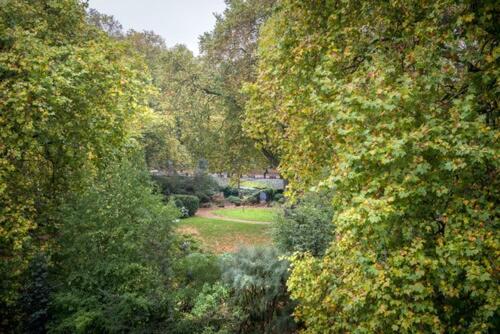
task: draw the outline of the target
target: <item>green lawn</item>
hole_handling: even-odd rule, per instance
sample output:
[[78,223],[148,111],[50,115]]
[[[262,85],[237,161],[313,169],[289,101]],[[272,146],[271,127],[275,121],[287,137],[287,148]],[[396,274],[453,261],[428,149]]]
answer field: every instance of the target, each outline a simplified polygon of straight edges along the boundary
[[241,181],[240,185],[243,187],[253,188],[258,189],[263,189],[268,188],[268,185],[263,181],[257,180],[253,181],[249,181],[245,180],[246,181]]
[[241,246],[260,245],[271,244],[270,225],[232,222],[201,217],[192,217],[181,220],[177,228],[178,233],[190,234],[199,239],[208,250],[218,253],[231,252],[236,250]]
[[277,210],[272,208],[231,208],[229,209],[220,209],[212,211],[216,215],[229,218],[240,219],[252,221],[271,222],[275,220],[277,212]]

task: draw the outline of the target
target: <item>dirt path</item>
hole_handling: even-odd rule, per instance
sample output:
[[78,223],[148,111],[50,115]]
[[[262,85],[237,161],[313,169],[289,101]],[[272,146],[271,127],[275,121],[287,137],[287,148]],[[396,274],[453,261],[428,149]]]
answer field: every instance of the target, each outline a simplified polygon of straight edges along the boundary
[[272,222],[257,221],[253,221],[234,218],[230,218],[217,215],[212,211],[216,210],[218,209],[208,208],[201,208],[196,212],[196,216],[213,219],[217,219],[220,220],[237,222],[253,224],[269,225]]

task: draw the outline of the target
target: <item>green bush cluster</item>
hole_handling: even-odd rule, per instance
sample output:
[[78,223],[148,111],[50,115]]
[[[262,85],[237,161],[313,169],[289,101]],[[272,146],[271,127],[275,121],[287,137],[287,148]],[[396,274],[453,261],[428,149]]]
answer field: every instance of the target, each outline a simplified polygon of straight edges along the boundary
[[247,204],[258,204],[260,201],[260,193],[262,192],[266,193],[267,202],[282,200],[283,196],[283,189],[262,188],[264,189],[247,188],[243,188],[238,191],[238,188],[233,188],[228,186],[228,187],[223,188],[224,198],[225,196],[228,200],[230,196],[231,197],[237,197],[242,196],[242,203]]
[[210,175],[204,174],[197,174],[194,176],[188,176],[174,175],[170,176],[158,175],[153,175],[152,178],[158,186],[161,193],[167,196],[175,194],[197,196],[201,203],[208,203],[213,195],[219,192],[219,187],[217,183]]
[[288,275],[288,262],[281,259],[276,249],[269,247],[253,247],[251,248],[243,248],[238,252],[227,257],[223,262],[223,282],[230,288],[234,295],[233,302],[245,316],[239,327],[245,333],[289,333],[295,330],[296,325],[292,317],[293,305],[290,300],[286,287],[286,282]]
[[239,197],[235,196],[231,196],[227,198],[227,202],[228,201],[233,204],[237,206],[241,205],[242,204],[242,200]]
[[187,211],[183,212],[184,216],[186,217],[190,216],[194,216],[199,208],[200,202],[199,198],[197,196],[176,194],[171,196],[170,195],[170,200],[174,203],[176,207],[180,209],[181,211],[185,210]]
[[274,200],[275,201],[282,204],[285,202],[285,198],[283,194],[281,193],[276,193],[273,198]]
[[225,198],[227,198],[231,196],[239,196],[239,192],[238,189],[230,186],[225,186],[227,187],[222,188],[222,191]]
[[176,309],[174,325],[171,332],[181,334],[192,333],[196,334],[207,333],[294,333],[297,328],[292,316],[293,304],[290,300],[287,292],[285,283],[288,275],[288,264],[285,260],[281,260],[276,249],[265,247],[259,248],[244,248],[234,254],[229,254],[218,256],[202,253],[193,253],[185,255],[177,261],[174,270],[174,282],[179,287],[176,293]]
[[53,284],[50,281],[50,276],[49,255],[45,252],[39,252],[30,262],[24,282],[19,301],[22,314],[22,322],[18,331],[25,333],[39,333],[43,331],[50,319],[50,305],[52,294],[54,290]]
[[168,322],[170,309],[172,304],[170,278],[172,237],[171,231],[172,221],[178,217],[178,211],[173,205],[164,205],[159,197],[152,194],[146,173],[138,170],[131,163],[123,161],[119,165],[109,168],[81,194],[70,197],[60,210],[62,225],[56,240],[59,249],[53,255],[52,279],[55,289],[50,299],[52,318],[48,326],[52,333],[127,332],[160,328]]

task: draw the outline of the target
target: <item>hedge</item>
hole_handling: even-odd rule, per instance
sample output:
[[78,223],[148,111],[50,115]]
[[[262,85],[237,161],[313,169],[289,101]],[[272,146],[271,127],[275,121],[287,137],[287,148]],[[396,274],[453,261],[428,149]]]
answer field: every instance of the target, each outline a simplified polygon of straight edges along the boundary
[[188,215],[190,216],[194,216],[199,207],[200,203],[199,197],[191,195],[186,195],[176,194],[171,196],[171,200],[173,200],[176,206],[176,207],[180,208],[185,207],[188,211]]

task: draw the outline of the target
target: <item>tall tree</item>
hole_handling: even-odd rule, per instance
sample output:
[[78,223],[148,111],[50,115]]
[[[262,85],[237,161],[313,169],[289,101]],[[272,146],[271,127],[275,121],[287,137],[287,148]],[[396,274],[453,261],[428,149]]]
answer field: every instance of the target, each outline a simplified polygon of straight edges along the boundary
[[294,314],[307,325],[306,333],[376,332],[491,333],[498,331],[500,298],[499,277],[498,195],[499,147],[498,117],[499,89],[499,26],[496,21],[500,9],[497,1],[316,1],[284,0],[276,13],[266,24],[261,35],[259,76],[255,84],[248,87],[251,97],[247,110],[254,131],[266,132],[282,154],[281,169],[290,179],[292,191],[300,192],[312,186],[332,188],[336,194],[332,199],[336,237],[322,259],[301,255],[294,258],[292,275],[288,282],[292,295],[300,303]]
[[[261,25],[272,12],[276,0],[253,0],[249,1],[235,0],[226,0],[227,7],[222,15],[217,15],[214,29],[200,37],[200,44],[203,60],[212,77],[207,93],[218,96],[223,109],[224,125],[222,129],[224,137],[223,145],[229,164],[236,171],[255,166],[277,165],[278,157],[271,151],[261,145],[257,151],[254,147],[256,142],[243,130],[245,96],[240,92],[244,82],[253,82],[255,78],[257,58],[257,42]],[[262,160],[263,156],[267,159],[267,164]]]
[[107,36],[87,23],[84,5],[75,0],[49,1],[4,1],[0,7],[0,112],[0,247],[1,251],[0,278],[2,285],[0,296],[1,327],[8,327],[14,308],[20,283],[19,278],[26,266],[32,252],[45,244],[48,237],[58,229],[53,213],[67,194],[81,189],[83,181],[108,162],[121,154],[124,144],[128,139],[134,119],[147,109],[148,83],[144,67],[126,54],[124,45],[110,40]]
[[[126,34],[125,41],[129,43],[133,54],[137,54],[142,57],[147,65],[152,78],[152,83],[154,87],[154,92],[149,101],[149,105],[153,111],[142,125],[142,139],[147,163],[150,168],[182,168],[192,165],[191,149],[178,134],[177,116],[181,113],[188,113],[197,109],[184,105],[180,108],[175,104],[178,99],[184,101],[189,96],[189,100],[196,101],[196,95],[190,95],[182,94],[185,90],[184,83],[178,82],[177,73],[172,73],[172,64],[179,60],[185,63],[189,63],[193,57],[191,52],[181,45],[168,50],[162,37],[151,31],[138,32],[130,29]],[[184,67],[176,70],[182,72]]]

